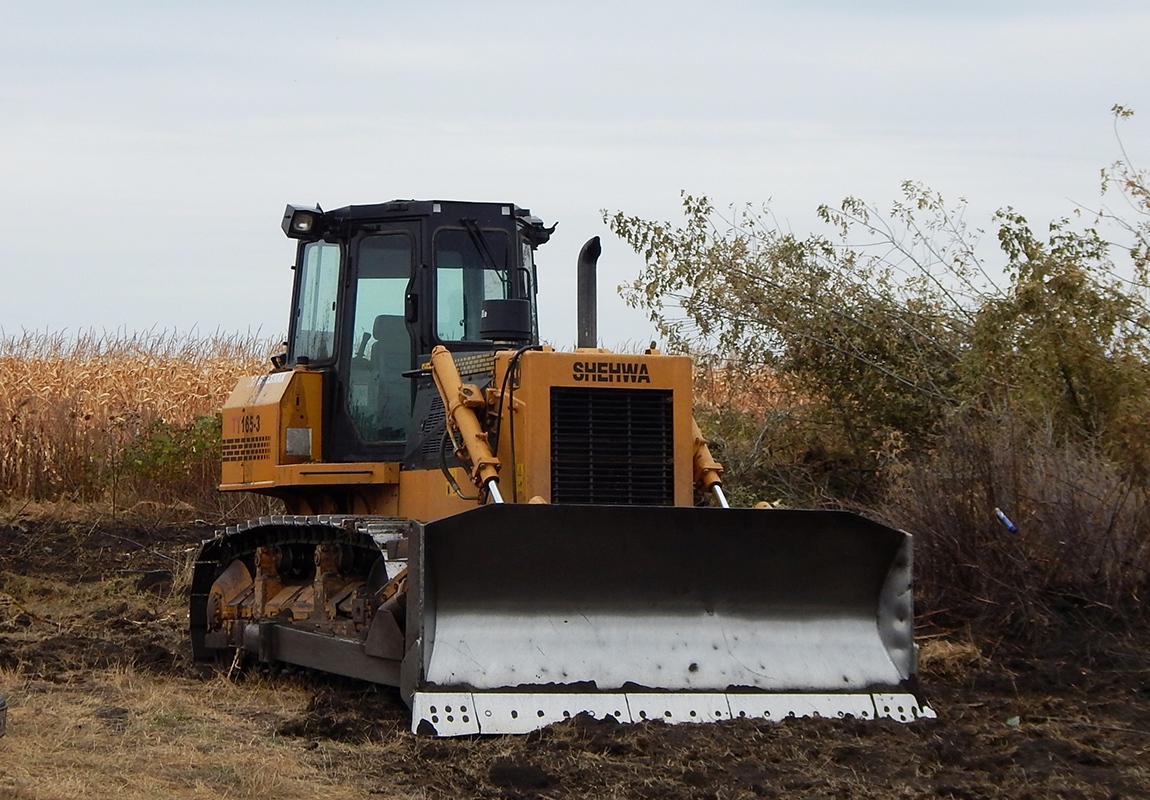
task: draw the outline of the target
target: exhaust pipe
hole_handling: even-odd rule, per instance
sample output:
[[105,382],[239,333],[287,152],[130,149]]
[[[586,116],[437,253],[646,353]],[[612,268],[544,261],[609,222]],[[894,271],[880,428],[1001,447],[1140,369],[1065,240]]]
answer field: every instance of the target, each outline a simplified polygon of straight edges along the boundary
[[600,237],[596,236],[587,241],[581,249],[578,259],[578,269],[577,276],[578,284],[577,305],[578,327],[577,348],[598,348],[596,292],[596,273],[597,261],[601,253]]

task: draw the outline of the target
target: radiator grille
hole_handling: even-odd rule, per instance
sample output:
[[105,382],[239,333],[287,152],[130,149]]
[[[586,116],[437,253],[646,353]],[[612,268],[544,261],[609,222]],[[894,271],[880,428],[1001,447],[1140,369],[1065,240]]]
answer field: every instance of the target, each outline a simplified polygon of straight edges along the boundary
[[671,390],[639,389],[593,389],[578,387],[551,387],[551,416],[552,502],[584,504],[672,505],[674,500],[673,427],[673,403]]
[[222,462],[238,462],[267,460],[271,457],[270,435],[230,438],[223,438],[222,443]]
[[420,431],[423,435],[420,447],[420,456],[424,459],[436,460],[437,465],[441,450],[447,450],[449,455],[453,448],[448,444],[444,443],[442,434],[446,423],[446,411],[441,398],[437,395],[432,398],[430,411],[420,426]]

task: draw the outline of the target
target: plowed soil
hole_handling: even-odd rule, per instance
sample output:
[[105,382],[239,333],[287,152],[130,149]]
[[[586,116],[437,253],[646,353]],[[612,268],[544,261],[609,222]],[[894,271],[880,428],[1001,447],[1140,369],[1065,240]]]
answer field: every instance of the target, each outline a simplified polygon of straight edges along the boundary
[[[1086,615],[1053,627],[1024,648],[993,637],[924,631],[923,684],[938,718],[906,725],[885,721],[802,719],[772,723],[743,720],[704,725],[620,724],[580,718],[526,736],[432,739],[410,735],[406,708],[393,690],[311,674],[221,675],[220,669],[192,663],[186,649],[182,576],[196,542],[212,534],[209,526],[42,519],[0,526],[0,688],[9,700],[8,733],[0,742],[0,797],[145,796],[160,789],[169,796],[256,796],[270,791],[242,769],[214,775],[213,760],[252,744],[275,746],[278,796],[314,796],[318,785],[329,796],[528,798],[737,798],[768,797],[1117,798],[1150,796],[1150,636],[1144,631],[1090,624]],[[116,773],[73,776],[50,764],[22,763],[21,739],[33,737],[67,698],[68,724],[98,737],[83,746],[124,760],[134,725],[156,741],[160,708],[175,715],[164,730],[180,730],[169,744],[202,759],[193,779],[157,757],[154,775]],[[177,694],[202,692],[213,711],[203,724],[179,726]],[[124,687],[149,685],[147,701]]]

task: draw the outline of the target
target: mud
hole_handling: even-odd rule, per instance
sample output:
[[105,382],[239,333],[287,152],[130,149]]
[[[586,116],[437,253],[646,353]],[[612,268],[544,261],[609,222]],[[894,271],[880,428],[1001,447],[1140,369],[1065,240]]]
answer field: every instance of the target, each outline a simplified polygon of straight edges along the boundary
[[[299,758],[369,796],[513,798],[625,797],[630,798],[880,797],[989,798],[1114,798],[1150,796],[1150,633],[1142,627],[1079,615],[1062,620],[1021,647],[985,632],[954,637],[926,630],[923,681],[938,718],[906,725],[885,721],[806,719],[772,723],[740,720],[705,725],[623,724],[580,718],[525,736],[435,740],[409,734],[407,711],[394,690],[312,674],[282,673],[276,680],[307,687],[312,699],[300,712],[270,720],[272,734],[298,742]],[[207,525],[157,526],[49,521],[0,527],[0,668],[18,670],[48,682],[82,684],[87,671],[125,666],[182,679],[206,675],[187,655],[179,578],[193,546],[212,531]],[[110,706],[101,717],[113,736],[124,710]]]

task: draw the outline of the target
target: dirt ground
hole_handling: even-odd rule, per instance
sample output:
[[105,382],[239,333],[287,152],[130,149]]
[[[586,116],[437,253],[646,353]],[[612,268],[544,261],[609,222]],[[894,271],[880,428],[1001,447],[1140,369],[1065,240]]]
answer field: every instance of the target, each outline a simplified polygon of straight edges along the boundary
[[231,675],[190,662],[185,644],[186,614],[181,590],[194,546],[213,531],[206,524],[42,517],[0,516],[0,688],[9,703],[7,735],[0,740],[0,798],[169,797],[603,798],[902,797],[983,798],[1150,797],[1150,635],[1061,626],[1035,647],[976,647],[966,638],[924,631],[923,680],[938,719],[906,725],[885,721],[788,720],[776,723],[743,720],[704,725],[618,724],[579,718],[527,736],[439,740],[410,735],[406,710],[395,691],[311,674]]

